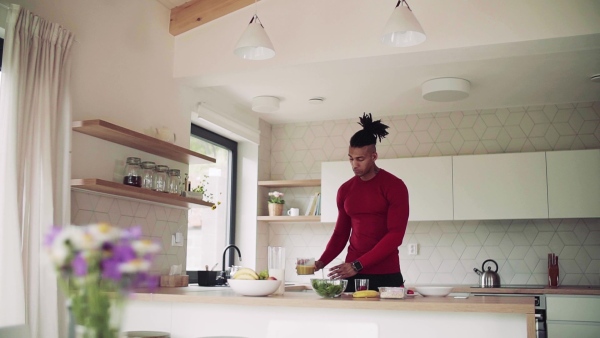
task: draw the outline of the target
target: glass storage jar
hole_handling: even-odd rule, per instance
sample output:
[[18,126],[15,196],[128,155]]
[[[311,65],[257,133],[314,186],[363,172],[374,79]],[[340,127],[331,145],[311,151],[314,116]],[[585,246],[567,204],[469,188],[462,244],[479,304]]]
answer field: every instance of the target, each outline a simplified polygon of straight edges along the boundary
[[169,172],[169,192],[175,194],[180,194],[181,190],[180,183],[181,180],[180,175],[180,170],[176,169],[170,169]]
[[140,165],[140,158],[134,157],[128,157],[126,161],[125,171],[123,180],[123,184],[131,186],[142,187],[142,179],[141,175],[142,173]]
[[156,165],[155,168],[154,179],[153,190],[160,192],[168,192],[168,173],[169,167],[165,165]]
[[153,189],[154,177],[155,162],[147,161],[145,161],[141,163],[142,175],[142,188],[149,189]]

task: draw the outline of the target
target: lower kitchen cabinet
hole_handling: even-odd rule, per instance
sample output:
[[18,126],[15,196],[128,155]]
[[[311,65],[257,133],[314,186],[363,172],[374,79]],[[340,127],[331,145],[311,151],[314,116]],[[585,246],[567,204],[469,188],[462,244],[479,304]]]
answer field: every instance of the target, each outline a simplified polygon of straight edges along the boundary
[[595,338],[600,337],[600,315],[600,297],[596,296],[582,296],[560,295],[546,295],[547,317],[547,328],[548,338],[576,337],[579,338]]

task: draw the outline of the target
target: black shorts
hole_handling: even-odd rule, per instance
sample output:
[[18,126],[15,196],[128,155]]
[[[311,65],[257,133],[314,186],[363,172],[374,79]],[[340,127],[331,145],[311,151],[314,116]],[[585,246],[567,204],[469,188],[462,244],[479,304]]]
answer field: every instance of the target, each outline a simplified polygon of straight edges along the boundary
[[404,285],[404,281],[401,272],[396,273],[388,274],[358,274],[354,276],[348,278],[348,284],[344,292],[354,292],[355,288],[354,279],[369,279],[369,290],[379,291],[378,288],[387,286],[390,287],[398,287]]

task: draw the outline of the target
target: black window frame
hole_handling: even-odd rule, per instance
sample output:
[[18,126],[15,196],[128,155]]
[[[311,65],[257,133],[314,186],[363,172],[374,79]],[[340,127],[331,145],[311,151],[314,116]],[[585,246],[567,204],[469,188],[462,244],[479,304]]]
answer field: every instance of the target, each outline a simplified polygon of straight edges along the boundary
[[[236,201],[237,177],[238,143],[230,139],[194,124],[191,124],[191,135],[198,137],[208,142],[225,148],[231,151],[231,181],[229,187],[229,210],[228,239],[228,244],[223,247],[223,249],[229,244],[235,244],[236,212]],[[233,266],[234,258],[234,251],[229,249],[226,266]]]

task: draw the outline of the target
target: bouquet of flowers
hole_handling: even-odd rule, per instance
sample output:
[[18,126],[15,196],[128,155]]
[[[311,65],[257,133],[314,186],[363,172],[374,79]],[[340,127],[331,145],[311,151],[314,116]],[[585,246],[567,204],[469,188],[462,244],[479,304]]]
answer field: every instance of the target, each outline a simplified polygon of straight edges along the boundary
[[120,322],[117,318],[111,318],[111,309],[118,309],[123,305],[128,293],[137,287],[154,287],[158,285],[158,278],[148,273],[155,254],[160,251],[160,245],[152,241],[141,239],[141,228],[135,227],[124,230],[103,223],[84,226],[55,227],[47,236],[45,243],[52,262],[57,270],[59,283],[65,292],[78,329],[83,329],[85,337],[117,338]]
[[284,204],[285,202],[283,199],[284,195],[285,194],[277,191],[273,191],[275,192],[269,192],[268,194],[269,198],[268,201],[269,203]]

